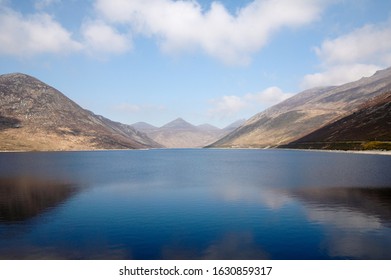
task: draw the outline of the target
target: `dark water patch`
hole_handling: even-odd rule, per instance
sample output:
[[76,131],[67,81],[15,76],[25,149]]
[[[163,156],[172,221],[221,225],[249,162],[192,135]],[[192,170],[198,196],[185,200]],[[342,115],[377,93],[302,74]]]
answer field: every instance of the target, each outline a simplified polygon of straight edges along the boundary
[[17,178],[10,178],[4,179],[0,178],[0,222],[16,222],[25,221],[52,209],[69,199],[72,195],[76,193],[76,187],[70,183],[51,181],[44,181],[40,179],[28,177],[19,177]]

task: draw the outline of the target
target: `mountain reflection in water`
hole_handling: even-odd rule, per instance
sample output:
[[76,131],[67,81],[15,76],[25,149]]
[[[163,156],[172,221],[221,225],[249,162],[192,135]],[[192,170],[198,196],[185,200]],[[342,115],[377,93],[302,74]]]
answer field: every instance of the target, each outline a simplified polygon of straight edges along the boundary
[[0,178],[0,222],[4,222],[8,223],[24,221],[39,215],[50,210],[63,203],[73,195],[77,190],[75,186],[65,182],[47,181],[37,178],[19,177],[17,178],[10,178],[4,179]]
[[269,150],[194,150],[161,150],[57,153],[0,153],[0,259],[293,259],[391,259],[391,172],[391,156]]
[[318,223],[325,227],[323,244],[323,248],[330,257],[339,258],[366,259],[391,259],[391,254],[390,250],[385,248],[391,248],[391,205],[391,187],[378,188],[374,187],[362,188],[352,188],[331,188],[298,190],[293,193],[298,199],[303,201],[306,206],[308,219],[313,223]]
[[[323,188],[299,189],[292,192],[293,196],[303,201],[309,208],[316,209],[323,209],[327,208],[334,209],[333,212],[346,212],[357,213],[357,216],[368,217],[368,223],[372,223],[378,221],[384,226],[391,227],[391,187],[370,187],[364,188],[360,187],[356,188],[352,187],[343,187],[339,188],[333,187],[331,188]],[[347,221],[342,222],[347,226]],[[357,221],[362,219],[357,218]]]

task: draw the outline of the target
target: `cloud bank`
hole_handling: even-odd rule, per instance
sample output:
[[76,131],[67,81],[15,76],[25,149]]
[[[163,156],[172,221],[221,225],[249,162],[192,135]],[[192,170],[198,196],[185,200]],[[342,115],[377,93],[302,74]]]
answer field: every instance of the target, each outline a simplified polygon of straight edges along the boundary
[[64,28],[48,14],[44,13],[38,13],[26,16],[5,7],[2,7],[0,2],[0,55],[9,55],[13,56],[24,57],[46,53],[64,53],[78,51],[83,48],[82,44],[72,39],[72,34]]
[[118,31],[109,25],[102,21],[97,20],[95,21],[89,21],[84,23],[81,29],[81,33],[84,39],[83,43],[85,47],[85,50],[91,54],[105,54],[109,53],[114,54],[121,54],[126,52],[132,49],[132,44],[130,35],[127,36],[119,33]]
[[246,64],[250,62],[253,54],[263,48],[275,33],[284,28],[296,28],[310,23],[318,18],[326,0],[255,0],[231,14],[221,2],[212,2],[210,7],[204,8],[196,1],[184,0],[131,0],[95,0],[89,18],[82,19],[79,30],[75,31],[77,38],[50,15],[42,11],[59,0],[40,0],[35,3],[36,12],[32,14],[26,15],[13,10],[7,6],[6,2],[0,2],[0,54],[18,56],[30,56],[43,53],[58,53],[83,51],[90,54],[95,53],[120,54],[131,50],[133,46],[132,38],[139,36],[151,38],[156,41],[162,52],[172,54],[196,51],[201,52],[228,64]]
[[228,95],[220,98],[216,99],[210,101],[212,108],[208,112],[209,116],[215,118],[224,119],[228,119],[246,111],[254,113],[258,112],[264,109],[280,102],[294,95],[292,94],[283,92],[280,88],[276,87],[270,87],[258,93],[249,93],[243,96]]
[[197,1],[149,0],[150,1],[138,0],[129,1],[123,0],[96,0],[95,9],[100,16],[112,24],[126,25],[134,32],[140,35],[156,38],[162,51],[168,53],[175,53],[199,50],[228,64],[245,64],[249,62],[252,54],[264,47],[274,33],[283,28],[291,28],[305,25],[317,19],[322,9],[324,1],[302,0],[255,0],[232,15],[220,2],[213,2],[208,10],[204,10]]

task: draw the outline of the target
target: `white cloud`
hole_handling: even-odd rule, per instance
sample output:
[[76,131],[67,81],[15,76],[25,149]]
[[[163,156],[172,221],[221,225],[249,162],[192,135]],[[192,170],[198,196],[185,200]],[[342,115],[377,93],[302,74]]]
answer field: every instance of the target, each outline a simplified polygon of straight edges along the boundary
[[64,28],[48,14],[44,13],[40,13],[29,16],[24,16],[7,8],[0,7],[0,55],[29,56],[44,53],[62,53],[82,50],[82,45],[72,39],[72,34]]
[[[332,40],[327,40],[323,42],[321,47],[316,49],[316,53],[326,64],[355,63],[391,63],[390,57],[391,53],[391,20],[383,24],[373,25],[366,25],[363,27],[355,30],[350,33]],[[388,61],[383,61],[386,56]]]
[[305,76],[302,84],[304,88],[319,86],[334,85],[338,85],[359,79],[362,77],[373,75],[377,70],[391,66],[391,19],[386,22],[379,24],[374,24],[366,25],[351,32],[331,40],[325,40],[320,47],[315,48],[316,53],[321,61],[322,72],[308,75]]
[[220,2],[212,2],[209,10],[203,10],[200,4],[196,1],[151,0],[147,1],[141,0],[128,1],[124,0],[96,0],[95,7],[101,16],[112,23],[128,25],[137,33],[147,36],[153,36],[159,40],[161,49],[166,52],[171,53],[200,49],[209,55],[231,64],[241,64],[248,63],[252,54],[262,48],[276,31],[285,27],[295,27],[305,25],[317,19],[324,5],[325,0],[271,0],[267,1],[261,0],[255,0],[232,15]]
[[[57,54],[61,53],[82,52],[94,55],[111,54],[122,54],[132,48],[132,42],[130,34],[122,34],[110,25],[100,20],[85,20],[80,29],[81,40],[77,41],[72,38],[73,34],[66,29],[50,15],[43,12],[39,12],[29,15],[24,15],[7,7],[6,3],[0,3],[0,55],[9,55],[21,57],[28,57],[41,54],[49,53],[53,53]],[[37,1],[35,4],[37,9],[43,9],[49,5],[59,2],[58,0],[44,1]]]
[[125,52],[132,48],[130,35],[127,36],[119,33],[112,27],[102,21],[90,21],[85,23],[82,27],[81,32],[84,39],[85,48],[89,52],[93,54],[110,53],[120,54]]
[[263,91],[255,94],[249,94],[245,95],[244,99],[248,101],[254,101],[260,104],[265,105],[272,105],[281,102],[286,99],[294,95],[292,94],[283,92],[280,88],[276,87],[269,87]]
[[224,96],[218,99],[212,100],[210,102],[214,107],[208,111],[209,115],[213,117],[217,117],[223,119],[232,117],[239,113],[248,112],[249,115],[256,113],[263,109],[278,103],[292,96],[294,94],[283,92],[280,88],[276,87],[270,87],[260,92],[255,94],[249,93],[241,97],[233,95],[228,96]]
[[339,85],[353,81],[357,80],[363,77],[368,77],[374,74],[378,70],[382,68],[381,66],[369,64],[348,64],[344,65],[336,65],[328,68],[323,72],[313,74],[309,74],[304,77],[302,84],[302,88],[312,88],[322,86],[328,86]]
[[211,103],[213,104],[214,108],[209,110],[209,114],[214,116],[218,116],[222,118],[230,117],[248,106],[248,105],[241,97],[230,95],[232,96],[224,96],[221,98],[216,100],[212,100]]

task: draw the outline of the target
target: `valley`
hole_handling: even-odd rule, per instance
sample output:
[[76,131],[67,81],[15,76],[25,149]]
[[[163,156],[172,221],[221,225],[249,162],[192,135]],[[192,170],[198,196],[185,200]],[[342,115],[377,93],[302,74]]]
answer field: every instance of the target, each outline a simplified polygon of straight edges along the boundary
[[373,75],[348,84],[306,90],[253,116],[247,120],[239,120],[222,129],[207,123],[200,125],[191,124],[182,118],[178,118],[160,127],[143,122],[135,123],[131,125],[117,122],[84,109],[56,89],[33,77],[20,73],[0,75],[0,151],[57,151],[80,150],[133,149],[168,148],[275,148],[353,150],[391,150],[391,67]]

